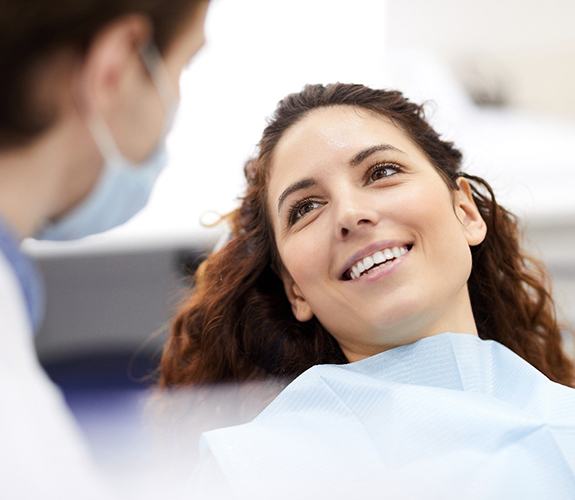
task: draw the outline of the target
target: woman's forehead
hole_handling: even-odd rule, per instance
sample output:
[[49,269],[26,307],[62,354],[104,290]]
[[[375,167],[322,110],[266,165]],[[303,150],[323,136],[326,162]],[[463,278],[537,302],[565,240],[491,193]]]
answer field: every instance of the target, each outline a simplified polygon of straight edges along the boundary
[[421,156],[419,149],[405,132],[388,118],[366,109],[350,106],[333,106],[313,110],[286,131],[274,149],[270,167],[270,187],[273,191],[272,185],[286,177],[300,176],[314,169],[348,162],[361,150],[379,145],[387,145],[413,156]]

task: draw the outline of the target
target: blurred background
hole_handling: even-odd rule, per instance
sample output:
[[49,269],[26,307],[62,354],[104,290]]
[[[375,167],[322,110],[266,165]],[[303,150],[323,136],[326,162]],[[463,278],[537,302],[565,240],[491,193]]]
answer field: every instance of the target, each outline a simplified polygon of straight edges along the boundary
[[38,259],[48,288],[47,317],[36,341],[41,361],[49,374],[61,387],[82,425],[97,435],[92,410],[103,397],[112,406],[115,393],[122,402],[124,392],[147,387],[152,382],[169,318],[189,288],[189,275],[221,235],[221,228],[207,228],[204,224],[235,207],[243,188],[243,162],[252,154],[264,126],[279,99],[309,83],[341,81],[396,88],[418,102],[427,101],[432,124],[464,151],[466,171],[485,177],[494,187],[501,202],[520,216],[529,248],[546,262],[552,274],[561,319],[575,324],[575,43],[575,3],[571,0],[482,0],[354,0],[213,0],[207,24],[207,45],[184,74],[180,112],[168,143],[171,159],[144,213],[116,230],[72,244],[54,244],[26,241],[26,250]]

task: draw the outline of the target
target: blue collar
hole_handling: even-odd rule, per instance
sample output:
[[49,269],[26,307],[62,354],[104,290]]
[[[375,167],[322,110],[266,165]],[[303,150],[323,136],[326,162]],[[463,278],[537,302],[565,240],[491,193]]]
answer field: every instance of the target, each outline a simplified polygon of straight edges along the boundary
[[3,253],[14,272],[20,284],[23,296],[25,301],[30,322],[34,333],[38,330],[44,315],[44,290],[42,280],[37,268],[33,261],[22,252],[18,240],[12,231],[4,221],[0,217],[0,253]]

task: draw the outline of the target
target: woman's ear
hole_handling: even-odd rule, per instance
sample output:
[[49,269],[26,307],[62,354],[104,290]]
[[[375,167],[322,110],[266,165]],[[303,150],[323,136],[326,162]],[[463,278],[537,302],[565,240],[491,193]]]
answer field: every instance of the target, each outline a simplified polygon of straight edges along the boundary
[[459,177],[456,182],[460,189],[454,191],[454,209],[457,217],[461,223],[464,231],[465,236],[469,245],[474,246],[480,244],[485,238],[487,230],[486,224],[481,215],[473,197],[471,187],[469,183],[465,178]]
[[310,321],[313,317],[313,313],[307,301],[303,295],[299,287],[288,272],[282,269],[281,278],[283,282],[285,292],[292,307],[292,311],[297,320],[301,322]]

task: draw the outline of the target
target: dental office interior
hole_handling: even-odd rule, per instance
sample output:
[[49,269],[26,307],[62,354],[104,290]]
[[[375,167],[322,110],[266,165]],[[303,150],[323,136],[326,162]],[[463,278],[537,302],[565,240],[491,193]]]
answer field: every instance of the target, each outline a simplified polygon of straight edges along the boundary
[[243,162],[251,155],[268,116],[280,98],[308,83],[353,82],[381,88],[397,88],[417,103],[425,101],[432,124],[464,151],[464,170],[488,179],[501,203],[520,217],[527,247],[549,267],[560,320],[575,325],[575,66],[575,3],[570,0],[483,0],[370,0],[340,1],[318,0],[219,0],[212,2],[207,23],[207,44],[183,75],[180,110],[168,142],[170,159],[144,212],[118,229],[73,243],[25,242],[25,249],[38,260],[47,288],[47,315],[35,342],[40,359],[50,377],[60,386],[96,457],[104,462],[110,458],[109,422],[123,430],[143,400],[126,395],[149,395],[171,315],[192,286],[191,273],[225,233],[224,227],[212,223],[235,206],[243,188]]

